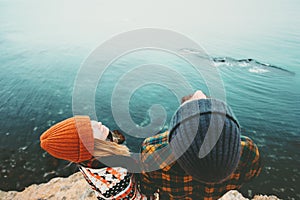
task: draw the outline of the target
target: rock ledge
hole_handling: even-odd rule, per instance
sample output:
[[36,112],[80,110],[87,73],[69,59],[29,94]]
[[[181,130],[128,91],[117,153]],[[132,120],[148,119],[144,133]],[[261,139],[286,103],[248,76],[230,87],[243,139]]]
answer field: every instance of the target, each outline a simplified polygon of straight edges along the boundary
[[[28,187],[22,192],[11,191],[5,192],[0,190],[0,199],[3,200],[12,200],[10,199],[19,200],[64,200],[71,200],[75,199],[82,200],[95,200],[96,197],[93,191],[88,184],[84,179],[80,172],[78,172],[66,178],[55,178],[51,179],[48,183],[38,184],[34,184]],[[226,193],[220,200],[250,200],[242,196],[242,194],[235,190],[233,190]],[[275,196],[257,195],[252,199],[257,200],[279,200],[279,198]]]

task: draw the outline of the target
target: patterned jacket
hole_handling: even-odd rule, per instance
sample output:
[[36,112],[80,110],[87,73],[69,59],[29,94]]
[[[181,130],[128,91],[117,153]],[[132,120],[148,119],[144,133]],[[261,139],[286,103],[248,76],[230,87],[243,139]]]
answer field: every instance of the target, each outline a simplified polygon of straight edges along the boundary
[[[128,172],[127,169],[120,167],[112,167],[102,166],[100,169],[96,159],[92,159],[92,160],[81,163],[78,166],[84,177],[89,184],[95,192],[96,195],[99,200],[146,200],[147,198],[146,196],[139,192],[135,178],[133,174]],[[95,162],[97,166],[95,166]]]

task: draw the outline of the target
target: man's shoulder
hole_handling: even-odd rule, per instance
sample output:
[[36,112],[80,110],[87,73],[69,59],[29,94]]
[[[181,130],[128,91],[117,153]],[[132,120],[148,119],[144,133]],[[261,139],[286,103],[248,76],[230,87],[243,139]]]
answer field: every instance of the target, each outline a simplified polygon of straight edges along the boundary
[[241,139],[241,144],[242,148],[241,151],[241,155],[239,164],[238,168],[245,173],[246,179],[249,180],[256,176],[260,173],[261,169],[261,156],[258,149],[257,145],[253,142],[253,140],[248,137],[244,136],[242,136]]
[[257,145],[253,142],[253,140],[246,136],[241,136],[241,144],[242,148],[241,157],[241,161],[247,161],[244,159],[249,159],[251,156],[254,159],[258,157],[259,157],[259,153]]
[[246,136],[242,135],[241,136],[241,142],[246,142],[253,143],[253,140],[250,138]]
[[149,137],[144,140],[142,144],[142,152],[146,151],[148,149],[155,148],[152,150],[157,150],[166,146],[167,145],[168,145],[169,132],[167,130],[166,132],[160,133],[156,135]]
[[149,169],[149,167],[152,169],[162,169],[168,166],[174,159],[173,155],[170,148],[169,147],[169,141],[168,143],[169,134],[168,132],[164,132],[153,136],[146,139],[145,140],[142,145],[141,152],[141,161],[144,163],[146,168]]

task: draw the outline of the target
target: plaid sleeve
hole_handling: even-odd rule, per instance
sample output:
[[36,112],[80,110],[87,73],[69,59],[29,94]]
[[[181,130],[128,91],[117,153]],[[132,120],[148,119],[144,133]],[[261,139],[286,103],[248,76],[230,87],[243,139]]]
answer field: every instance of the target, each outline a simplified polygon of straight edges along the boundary
[[155,152],[160,149],[164,147],[167,140],[167,137],[166,137],[168,133],[167,132],[165,133],[159,134],[152,137],[146,138],[143,143],[141,149],[141,160],[143,163],[145,171],[141,173],[140,180],[141,181],[140,188],[142,192],[143,193],[147,195],[153,195],[153,193],[157,191],[158,188],[157,185],[162,185],[157,183],[158,179],[152,180],[154,179],[152,178],[157,176],[154,174],[158,172],[147,172],[148,166],[149,165],[157,165],[158,169],[161,162],[161,158],[160,157],[155,155]]
[[154,182],[152,180],[150,176],[150,173],[142,173],[140,176],[141,182],[140,187],[141,193],[142,193],[148,196],[152,196],[157,190],[157,189]]
[[243,166],[243,169],[244,181],[249,181],[256,177],[260,174],[262,168],[261,157],[259,153],[258,147],[255,144],[250,138],[243,136],[241,137],[242,151],[241,162]]
[[[142,193],[148,196],[149,195],[153,195],[156,190],[156,188],[154,185],[154,183],[151,178],[149,173],[148,173],[144,171],[140,174],[140,189]],[[144,166],[144,168],[147,168],[147,166],[145,166],[145,164],[149,154],[154,151],[155,151],[155,147],[154,146],[149,143],[151,143],[151,139],[150,138],[146,138],[142,145],[141,152],[141,161],[143,162]]]

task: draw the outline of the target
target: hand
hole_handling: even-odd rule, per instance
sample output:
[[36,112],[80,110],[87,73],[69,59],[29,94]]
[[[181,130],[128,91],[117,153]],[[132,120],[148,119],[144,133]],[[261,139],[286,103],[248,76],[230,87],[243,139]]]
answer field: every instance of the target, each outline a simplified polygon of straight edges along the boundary
[[120,144],[124,143],[125,139],[126,140],[124,135],[119,131],[118,130],[114,130],[112,131],[111,131],[113,139],[114,142]]
[[200,99],[206,99],[207,97],[201,90],[197,90],[194,94],[188,95],[183,97],[181,101],[181,104],[185,103],[189,101]]
[[197,90],[193,95],[190,100],[205,99],[208,97],[200,90]]

